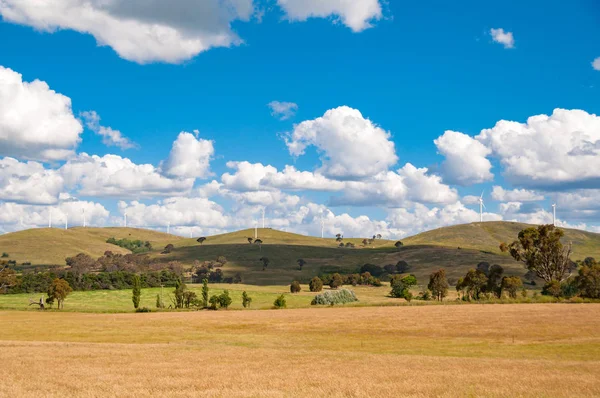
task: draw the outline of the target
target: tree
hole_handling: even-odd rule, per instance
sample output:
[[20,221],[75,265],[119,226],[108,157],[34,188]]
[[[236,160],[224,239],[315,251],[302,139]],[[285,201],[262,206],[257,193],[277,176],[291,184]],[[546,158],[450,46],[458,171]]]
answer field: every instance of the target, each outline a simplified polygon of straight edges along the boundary
[[190,308],[191,304],[197,303],[197,295],[196,293],[192,291],[186,290],[183,294],[183,303],[185,308]]
[[174,249],[174,245],[172,244],[167,244],[164,249],[161,253],[162,254],[167,254],[171,253]]
[[515,299],[517,296],[517,291],[523,287],[523,284],[521,280],[517,275],[512,277],[503,277],[501,283],[501,291],[506,291],[509,297]]
[[477,265],[477,269],[484,273],[488,280],[486,286],[483,290],[484,292],[493,294],[500,299],[502,291],[501,285],[502,275],[504,271],[503,267],[499,265],[491,265],[486,262],[481,262]]
[[297,260],[297,264],[298,264],[300,270],[302,270],[303,267],[306,263],[307,262],[303,259],[301,258]]
[[249,244],[252,244],[253,242],[253,238],[252,237],[248,237],[247,239]]
[[428,289],[432,292],[433,296],[439,301],[443,301],[443,298],[447,296],[448,290],[449,285],[446,276],[446,272],[443,268],[435,272],[430,275],[430,280],[428,285]]
[[415,276],[411,274],[404,277],[400,279],[393,279],[391,285],[392,283],[392,289],[390,293],[391,296],[397,298],[403,298],[410,302],[412,298],[412,294],[410,291],[410,287],[417,285],[417,280]]
[[222,294],[220,295],[219,296],[219,306],[222,308],[228,309],[232,302],[232,299],[230,298],[228,290],[224,290]]
[[301,291],[301,287],[299,282],[297,281],[293,281],[290,286],[290,292],[293,293],[297,293]]
[[225,256],[221,255],[217,257],[216,262],[220,264],[221,265],[225,265],[227,262],[227,260]]
[[334,273],[331,277],[330,283],[329,284],[332,289],[336,289],[343,284],[343,277],[338,273]]
[[588,262],[589,265],[585,265],[579,269],[578,275],[576,278],[576,283],[582,297],[597,299],[600,298],[600,264],[596,263],[595,260],[592,262]]
[[398,249],[399,249],[403,246],[403,242],[399,241],[398,241],[393,245]]
[[8,267],[8,265],[0,265],[0,292],[4,292],[6,289],[15,285],[17,281],[16,276],[16,272]]
[[181,278],[178,278],[176,282],[175,287],[174,293],[175,299],[173,303],[176,309],[177,308],[183,308],[184,306],[184,293],[186,289],[186,288],[185,284],[181,281]]
[[397,262],[396,267],[396,272],[400,274],[406,273],[410,270],[410,266],[406,261],[402,260],[401,260]]
[[258,260],[261,261],[263,264],[263,271],[267,268],[270,262],[269,258],[267,257],[262,257]]
[[52,302],[56,299],[58,307],[59,310],[64,308],[64,301],[68,295],[72,292],[72,288],[66,280],[62,279],[55,278],[52,282],[47,292],[48,296],[47,302]]
[[279,296],[278,296],[274,302],[274,308],[278,309],[282,309],[287,307],[285,296],[283,294]]
[[135,310],[139,308],[141,292],[141,281],[139,275],[135,274],[133,278],[133,290],[132,299]]
[[219,296],[215,295],[212,295],[209,300],[210,306],[209,308],[213,310],[217,310],[217,306],[219,303]]
[[309,288],[311,292],[318,292],[322,291],[323,286],[323,282],[321,279],[321,278],[315,276],[315,277],[312,278],[309,284]]
[[202,245],[204,241],[206,241],[207,238],[205,237],[201,237],[197,239],[197,243],[198,242]]
[[470,269],[467,273],[464,278],[459,279],[459,281],[456,287],[457,291],[461,291],[466,290],[467,296],[470,300],[471,299],[479,300],[481,294],[484,290],[487,285],[488,279],[485,275],[485,273],[479,269]]
[[156,306],[159,310],[160,309],[164,308],[164,304],[160,296],[160,294],[157,294],[156,299]]
[[368,245],[369,241],[365,238],[366,239],[363,239],[361,243],[366,247]]
[[571,249],[571,244],[564,245],[559,241],[564,235],[564,231],[551,224],[534,227],[526,228],[519,233],[517,240],[507,246],[506,244],[500,245],[501,250],[508,251],[515,260],[523,262],[528,269],[536,273],[536,275],[547,283],[555,281],[560,283],[568,277],[573,269],[573,265],[570,259]]
[[96,261],[92,257],[84,253],[80,253],[75,256],[66,258],[66,265],[70,267],[73,273],[78,285],[81,281],[83,275],[89,272],[94,268]]
[[560,282],[556,281],[550,281],[545,284],[542,289],[542,295],[552,296],[557,298],[561,296],[562,291]]
[[209,292],[208,281],[206,278],[202,280],[203,285],[202,288],[202,305],[205,309],[206,308],[208,307],[209,299]]
[[343,235],[342,235],[338,233],[337,235],[336,233],[336,242],[342,242],[343,238]]
[[252,300],[252,298],[247,295],[246,291],[243,291],[242,296],[242,304],[244,308],[246,308],[250,307]]
[[376,237],[378,239],[382,239],[382,235],[381,234],[377,234]]
[[360,273],[363,273],[368,272],[372,275],[376,277],[380,276],[384,273],[384,269],[381,267],[377,265],[367,263],[360,267]]

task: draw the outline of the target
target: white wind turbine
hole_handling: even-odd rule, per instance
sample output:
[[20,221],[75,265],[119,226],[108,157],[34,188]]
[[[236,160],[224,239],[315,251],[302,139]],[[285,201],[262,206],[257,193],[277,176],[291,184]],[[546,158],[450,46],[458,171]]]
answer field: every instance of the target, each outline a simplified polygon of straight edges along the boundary
[[86,221],[85,208],[82,208],[83,222],[83,226],[85,229],[86,225]]
[[483,222],[483,210],[485,207],[483,197],[484,192],[482,190],[482,193],[479,199],[480,211],[480,222]]
[[126,229],[127,225],[127,212],[124,212],[124,226]]
[[552,204],[553,214],[553,225],[556,226],[556,203],[554,203]]
[[168,221],[167,224],[167,234],[170,234],[170,221]]
[[265,208],[267,207],[262,207],[262,227],[264,230],[265,226]]
[[68,214],[65,213],[65,230],[68,230]]
[[258,236],[258,232],[257,231],[258,227],[258,223],[256,220],[254,223],[255,229],[255,233],[254,240],[256,240]]
[[49,208],[49,228],[52,228],[52,208]]

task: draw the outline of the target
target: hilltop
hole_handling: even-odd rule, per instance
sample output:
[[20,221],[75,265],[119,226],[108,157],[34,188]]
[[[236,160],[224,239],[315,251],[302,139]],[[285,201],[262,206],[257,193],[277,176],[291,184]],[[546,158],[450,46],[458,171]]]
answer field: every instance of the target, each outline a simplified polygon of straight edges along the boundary
[[[228,261],[223,270],[228,277],[240,272],[245,283],[264,285],[287,284],[295,279],[306,282],[312,277],[322,273],[341,272],[348,273],[357,272],[361,265],[368,263],[379,265],[394,264],[401,260],[408,262],[411,267],[410,272],[415,274],[420,281],[426,280],[432,271],[444,267],[452,281],[464,275],[468,269],[483,261],[502,265],[508,274],[522,275],[526,272],[523,266],[497,248],[501,242],[512,242],[520,231],[530,225],[510,222],[487,222],[452,226],[425,232],[402,240],[404,246],[398,250],[394,245],[394,240],[376,239],[368,247],[362,247],[361,238],[343,239],[355,244],[356,248],[339,248],[335,238],[320,238],[280,231],[268,228],[258,230],[258,236],[263,241],[263,245],[248,244],[248,238],[254,238],[254,228],[211,236],[201,245],[196,240],[144,229],[126,228],[111,228],[35,229],[7,234],[0,236],[0,252],[7,252],[19,264],[28,261],[35,265],[64,265],[64,258],[81,253],[85,253],[97,258],[107,250],[124,254],[130,251],[105,242],[109,237],[147,240],[152,243],[153,249],[149,254],[153,258],[166,262],[177,261],[190,266],[196,261],[214,260],[219,256],[225,256]],[[600,257],[600,235],[577,230],[565,229],[565,239],[573,242],[573,259],[582,259],[588,256]],[[171,242],[175,248],[170,254],[161,254],[162,249]],[[262,270],[261,257],[269,257],[270,263],[267,270]],[[297,261],[300,257],[307,262],[302,270],[298,270]]]

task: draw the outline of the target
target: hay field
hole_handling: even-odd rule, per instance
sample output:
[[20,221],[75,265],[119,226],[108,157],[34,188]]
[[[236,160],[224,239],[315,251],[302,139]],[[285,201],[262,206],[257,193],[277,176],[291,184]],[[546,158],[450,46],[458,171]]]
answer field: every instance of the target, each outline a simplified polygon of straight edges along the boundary
[[528,305],[487,305],[349,308],[132,314],[90,314],[46,312],[0,312],[3,328],[0,340],[3,373],[0,382],[0,396],[62,397],[67,396],[101,397],[110,396],[306,397],[471,396],[512,397],[519,396],[571,397],[600,396],[600,304],[532,304]]

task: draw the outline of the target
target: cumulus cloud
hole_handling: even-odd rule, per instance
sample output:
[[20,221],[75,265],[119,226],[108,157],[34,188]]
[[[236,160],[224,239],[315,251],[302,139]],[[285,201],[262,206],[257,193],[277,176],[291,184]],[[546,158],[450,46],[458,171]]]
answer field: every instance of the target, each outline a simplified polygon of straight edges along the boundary
[[444,178],[447,182],[462,185],[469,185],[492,180],[494,176],[491,172],[492,164],[486,157],[493,152],[483,144],[469,136],[460,132],[446,131],[443,135],[437,138],[434,142],[437,147],[439,153],[446,157],[442,165],[442,171]]
[[494,186],[492,192],[492,197],[494,200],[501,201],[525,202],[530,201],[539,201],[544,200],[544,196],[539,194],[534,191],[524,189],[520,189],[506,190],[500,186]]
[[271,110],[271,115],[281,120],[286,120],[294,116],[298,108],[298,104],[291,102],[287,102],[273,101],[268,104],[268,106]]
[[592,66],[595,70],[600,71],[600,57],[598,57],[592,62]]
[[70,98],[51,90],[45,82],[38,80],[27,82],[23,81],[22,75],[10,69],[0,66],[0,155],[33,160],[50,161],[62,160],[73,155],[76,147],[80,141],[80,135],[83,129],[80,123],[74,116],[72,112]]
[[379,0],[277,0],[277,4],[284,10],[290,20],[295,21],[303,21],[313,17],[334,17],[336,22],[340,22],[355,32],[359,32],[372,27],[372,22],[382,18],[382,8]]
[[36,0],[3,0],[0,4],[0,13],[5,21],[26,25],[45,32],[67,29],[93,35],[99,45],[112,47],[122,58],[140,63],[146,63],[155,61],[177,63],[187,60],[202,52],[214,47],[227,47],[242,42],[231,29],[231,22],[238,20],[248,21],[254,12],[253,0],[205,0],[201,1],[179,0],[166,2],[161,0],[78,0],[62,1],[56,0],[40,2]]
[[149,164],[135,164],[129,159],[114,155],[99,156],[83,153],[70,160],[57,171],[64,179],[67,186],[78,191],[80,195],[87,196],[110,197],[140,197],[163,196],[189,192],[192,188],[194,182],[193,178],[181,179],[171,179],[161,175],[155,167]]
[[108,146],[116,146],[124,150],[127,149],[135,148],[138,146],[127,138],[124,137],[120,131],[112,129],[111,127],[107,127],[100,125],[100,116],[94,111],[81,112],[81,116],[85,121],[88,128],[98,135],[102,136],[102,142]]
[[186,178],[205,178],[211,176],[210,167],[210,162],[214,154],[214,147],[212,141],[199,138],[188,132],[181,132],[173,143],[171,151],[168,158],[161,166],[163,173],[169,177]]
[[63,178],[53,170],[46,170],[42,164],[34,161],[24,162],[20,162],[13,158],[6,157],[0,160],[0,200],[10,201],[27,204],[53,204],[57,202],[64,185]]
[[514,48],[515,40],[512,32],[505,32],[503,28],[496,29],[492,28],[490,31],[490,34],[494,42],[501,44],[507,49],[511,49]]
[[[589,143],[600,141],[600,117],[581,110],[573,110],[555,109],[552,115],[539,115],[531,117],[524,123],[501,120],[493,128],[482,131],[475,139],[491,150],[494,157],[498,158],[504,169],[504,174],[512,181],[520,185],[532,187],[584,186],[597,185],[600,181],[600,156],[594,153],[586,153],[579,151]],[[466,157],[469,152],[463,152]]]
[[372,176],[387,169],[398,161],[395,151],[395,147],[390,134],[367,119],[365,119],[359,111],[346,106],[342,106],[328,111],[323,116],[313,120],[305,121],[295,126],[294,130],[285,137],[289,152],[294,156],[304,155],[307,146],[314,145],[321,153],[322,166],[318,171],[329,178],[358,179]]

